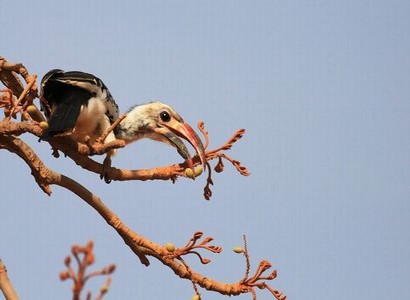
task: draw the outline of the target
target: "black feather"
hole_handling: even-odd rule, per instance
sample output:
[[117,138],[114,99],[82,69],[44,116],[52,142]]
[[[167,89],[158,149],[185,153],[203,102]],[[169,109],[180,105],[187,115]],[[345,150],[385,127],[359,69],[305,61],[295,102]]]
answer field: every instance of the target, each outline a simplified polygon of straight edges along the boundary
[[49,116],[49,128],[46,130],[41,138],[45,140],[57,134],[63,133],[74,128],[82,107],[87,105],[88,101],[92,96],[92,93],[86,90],[74,86],[70,86],[57,81],[49,81],[44,88],[44,96],[51,108],[51,112]]
[[[118,107],[109,91],[102,81],[94,75],[78,71],[73,71],[65,72],[59,69],[55,69],[48,72],[42,79],[41,84],[42,109],[45,113],[49,124],[49,128],[44,133],[41,139],[45,140],[57,134],[72,132],[75,127],[83,107],[87,106],[91,98],[95,98],[100,101],[99,105],[105,106],[105,113],[112,123],[118,116]],[[89,134],[93,134],[95,129],[91,128]],[[97,115],[95,117],[100,119],[103,116]],[[86,116],[90,119],[90,114]]]

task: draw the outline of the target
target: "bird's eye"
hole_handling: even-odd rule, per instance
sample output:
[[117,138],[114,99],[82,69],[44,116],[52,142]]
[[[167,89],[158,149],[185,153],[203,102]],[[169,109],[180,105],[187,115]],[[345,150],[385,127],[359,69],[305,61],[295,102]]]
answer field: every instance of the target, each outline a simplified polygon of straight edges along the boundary
[[167,111],[163,111],[160,113],[160,117],[163,122],[168,122],[172,119],[171,118],[168,112]]

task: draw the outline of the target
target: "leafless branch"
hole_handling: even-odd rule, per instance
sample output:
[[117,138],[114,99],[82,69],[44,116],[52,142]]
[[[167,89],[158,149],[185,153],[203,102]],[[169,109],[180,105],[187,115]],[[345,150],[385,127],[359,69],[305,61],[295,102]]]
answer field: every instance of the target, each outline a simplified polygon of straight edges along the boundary
[[[98,300],[103,298],[103,297],[108,291],[109,286],[111,282],[111,278],[110,276],[115,270],[116,266],[113,264],[107,266],[97,271],[94,271],[90,273],[87,273],[87,269],[94,264],[95,260],[95,256],[93,250],[93,242],[89,241],[86,246],[73,245],[71,249],[72,256],[74,257],[77,264],[77,272],[72,266],[71,261],[71,256],[67,256],[64,260],[64,263],[66,267],[66,270],[60,273],[60,278],[62,281],[69,280],[73,280],[73,300],[80,300],[80,297],[83,290],[87,281],[92,278],[98,276],[108,276],[106,281],[101,288],[99,295],[95,298]],[[91,299],[91,292],[87,292],[87,299]]]
[[6,300],[18,300],[19,298],[13,287],[13,286],[7,274],[7,270],[5,265],[4,264],[0,258],[0,289],[2,292]]

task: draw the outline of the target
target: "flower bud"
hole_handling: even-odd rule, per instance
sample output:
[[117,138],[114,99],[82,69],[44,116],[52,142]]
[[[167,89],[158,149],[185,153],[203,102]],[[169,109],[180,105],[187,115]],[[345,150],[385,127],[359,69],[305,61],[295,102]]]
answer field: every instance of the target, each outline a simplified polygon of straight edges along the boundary
[[65,280],[69,278],[69,273],[66,271],[64,271],[59,274],[60,280],[64,281]]
[[67,266],[69,266],[71,262],[71,258],[72,257],[68,256],[64,259],[64,264]]
[[103,294],[107,293],[108,291],[108,287],[105,285],[100,288],[100,293]]

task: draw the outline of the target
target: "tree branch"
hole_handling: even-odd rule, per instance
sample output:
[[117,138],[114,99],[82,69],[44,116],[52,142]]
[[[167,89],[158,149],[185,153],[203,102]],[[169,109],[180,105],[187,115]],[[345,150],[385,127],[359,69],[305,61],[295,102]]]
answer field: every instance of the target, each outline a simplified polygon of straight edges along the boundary
[[[89,241],[86,246],[72,245],[71,250],[72,255],[77,263],[77,271],[75,271],[71,264],[71,256],[67,256],[64,260],[64,263],[66,267],[66,271],[60,272],[60,279],[63,281],[69,279],[73,280],[73,285],[72,289],[73,293],[73,300],[80,300],[80,295],[84,288],[87,281],[92,278],[98,276],[108,276],[106,281],[100,289],[100,292],[96,299],[102,299],[107,292],[111,282],[111,278],[110,275],[115,271],[116,267],[114,264],[107,265],[107,266],[99,270],[91,272],[87,272],[88,268],[95,263],[95,255],[93,251],[93,242]],[[91,299],[91,292],[87,292],[87,299]]]
[[2,292],[6,300],[18,300],[19,298],[13,287],[11,282],[7,274],[7,270],[5,265],[4,264],[0,258],[0,289]]

